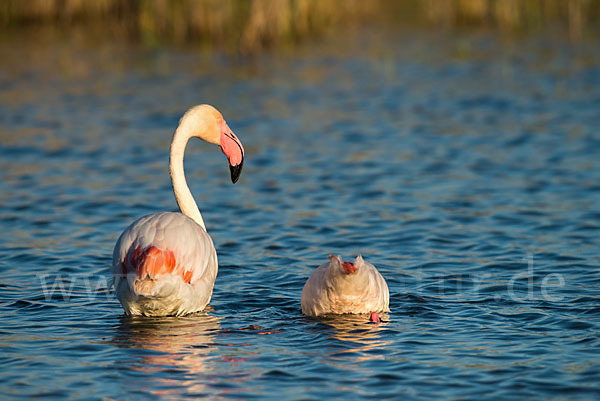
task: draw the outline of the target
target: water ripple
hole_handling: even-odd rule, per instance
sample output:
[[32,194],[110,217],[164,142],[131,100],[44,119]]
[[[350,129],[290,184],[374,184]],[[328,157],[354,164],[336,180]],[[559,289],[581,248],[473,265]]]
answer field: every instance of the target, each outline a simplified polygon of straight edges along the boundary
[[[600,179],[598,115],[600,70],[596,51],[524,40],[517,45],[490,40],[471,43],[473,54],[449,54],[459,38],[432,40],[428,35],[413,35],[406,42],[393,40],[383,53],[358,51],[338,57],[314,48],[308,57],[265,55],[247,64],[209,59],[184,51],[155,50],[151,55],[132,47],[132,58],[109,46],[101,63],[88,52],[67,53],[91,70],[83,77],[63,66],[43,63],[22,75],[0,66],[0,76],[12,85],[0,85],[0,200],[3,235],[0,241],[0,386],[4,398],[95,399],[179,399],[183,398],[276,399],[370,398],[385,399],[595,399],[600,391],[600,292],[598,183]],[[211,305],[206,312],[180,318],[141,319],[125,317],[111,289],[108,268],[115,239],[130,222],[143,214],[175,208],[167,168],[168,142],[182,110],[202,100],[219,106],[247,147],[247,163],[239,183],[231,187],[223,155],[206,145],[191,142],[186,157],[186,174],[219,253],[220,268]],[[349,257],[360,253],[379,268],[389,284],[391,311],[380,324],[370,324],[366,315],[310,319],[301,315],[299,297],[306,278],[331,252]],[[53,52],[30,43],[32,53]],[[109,67],[114,58],[121,68]]]

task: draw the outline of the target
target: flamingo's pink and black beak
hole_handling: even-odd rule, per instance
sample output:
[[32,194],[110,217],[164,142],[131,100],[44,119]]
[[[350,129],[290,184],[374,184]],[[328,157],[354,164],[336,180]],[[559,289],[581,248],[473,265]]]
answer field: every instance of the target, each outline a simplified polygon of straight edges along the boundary
[[230,165],[230,170],[232,183],[236,183],[241,173],[243,165],[243,157],[240,163],[240,164],[234,166]]
[[220,142],[220,147],[222,151],[228,158],[232,182],[236,183],[241,173],[243,165],[245,152],[242,143],[228,126],[224,120],[220,124],[221,133]]

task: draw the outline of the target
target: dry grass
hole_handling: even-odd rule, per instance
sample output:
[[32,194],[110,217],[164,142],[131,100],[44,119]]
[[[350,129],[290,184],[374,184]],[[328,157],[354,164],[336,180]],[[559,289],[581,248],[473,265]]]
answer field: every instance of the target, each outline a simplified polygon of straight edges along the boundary
[[139,40],[149,44],[201,42],[210,45],[216,44],[243,51],[254,51],[266,47],[294,43],[303,39],[324,34],[341,26],[353,26],[367,23],[392,25],[415,24],[439,28],[487,27],[505,32],[515,32],[561,26],[575,41],[592,32],[597,33],[597,26],[600,19],[600,0],[362,0],[92,0],[3,0],[0,4],[0,20],[5,31],[13,32],[24,26],[51,25],[66,29],[72,26],[100,25],[115,39]]
[[423,9],[429,21],[450,26],[488,25],[499,29],[505,32],[510,32],[546,28],[554,28],[565,29],[573,40],[581,39],[586,33],[597,33],[598,25],[600,18],[600,1],[594,0],[448,0],[424,0],[425,5]]

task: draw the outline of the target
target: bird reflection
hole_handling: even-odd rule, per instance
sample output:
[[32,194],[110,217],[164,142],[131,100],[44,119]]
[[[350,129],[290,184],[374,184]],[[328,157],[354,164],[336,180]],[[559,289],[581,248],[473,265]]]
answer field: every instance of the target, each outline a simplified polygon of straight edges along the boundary
[[347,344],[349,348],[341,350],[337,350],[336,354],[357,353],[357,362],[383,358],[384,356],[380,354],[375,354],[368,351],[387,347],[392,341],[382,339],[388,320],[388,315],[384,313],[381,316],[381,322],[377,323],[369,322],[369,316],[361,314],[328,315],[319,319],[323,323],[330,326],[333,330],[329,336]]
[[[167,398],[171,396],[179,396],[182,392],[189,393],[198,393],[206,391],[211,371],[210,357],[215,348],[215,337],[220,329],[219,319],[202,312],[184,317],[168,317],[156,318],[125,316],[121,317],[120,324],[112,341],[113,345],[123,348],[140,349],[155,352],[132,352],[133,359],[127,368],[143,373],[150,381],[145,389],[143,383],[141,390]],[[165,376],[165,371],[170,372]]]

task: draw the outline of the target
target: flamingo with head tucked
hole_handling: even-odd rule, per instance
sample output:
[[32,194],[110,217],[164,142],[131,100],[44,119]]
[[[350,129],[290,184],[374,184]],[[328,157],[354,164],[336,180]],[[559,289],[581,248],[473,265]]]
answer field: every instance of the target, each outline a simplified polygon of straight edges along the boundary
[[380,322],[378,312],[389,312],[389,291],[386,281],[373,265],[363,260],[361,254],[353,261],[343,261],[339,256],[329,255],[329,262],[321,265],[314,271],[306,282],[301,295],[301,307],[304,314],[310,316],[318,316],[328,314],[370,314],[371,322]]
[[211,238],[207,232],[203,219],[186,182],[183,161],[186,144],[190,138],[195,137],[219,146],[228,159],[233,184],[238,180],[243,165],[244,149],[240,141],[228,126],[220,112],[210,105],[198,105],[187,111],[181,119],[173,137],[170,149],[170,172],[174,193],[181,213],[169,212],[155,213],[141,218],[133,223],[121,234],[114,248],[112,270],[117,298],[128,315],[164,316],[171,315],[182,315],[203,310],[210,301],[218,269],[217,254]]

